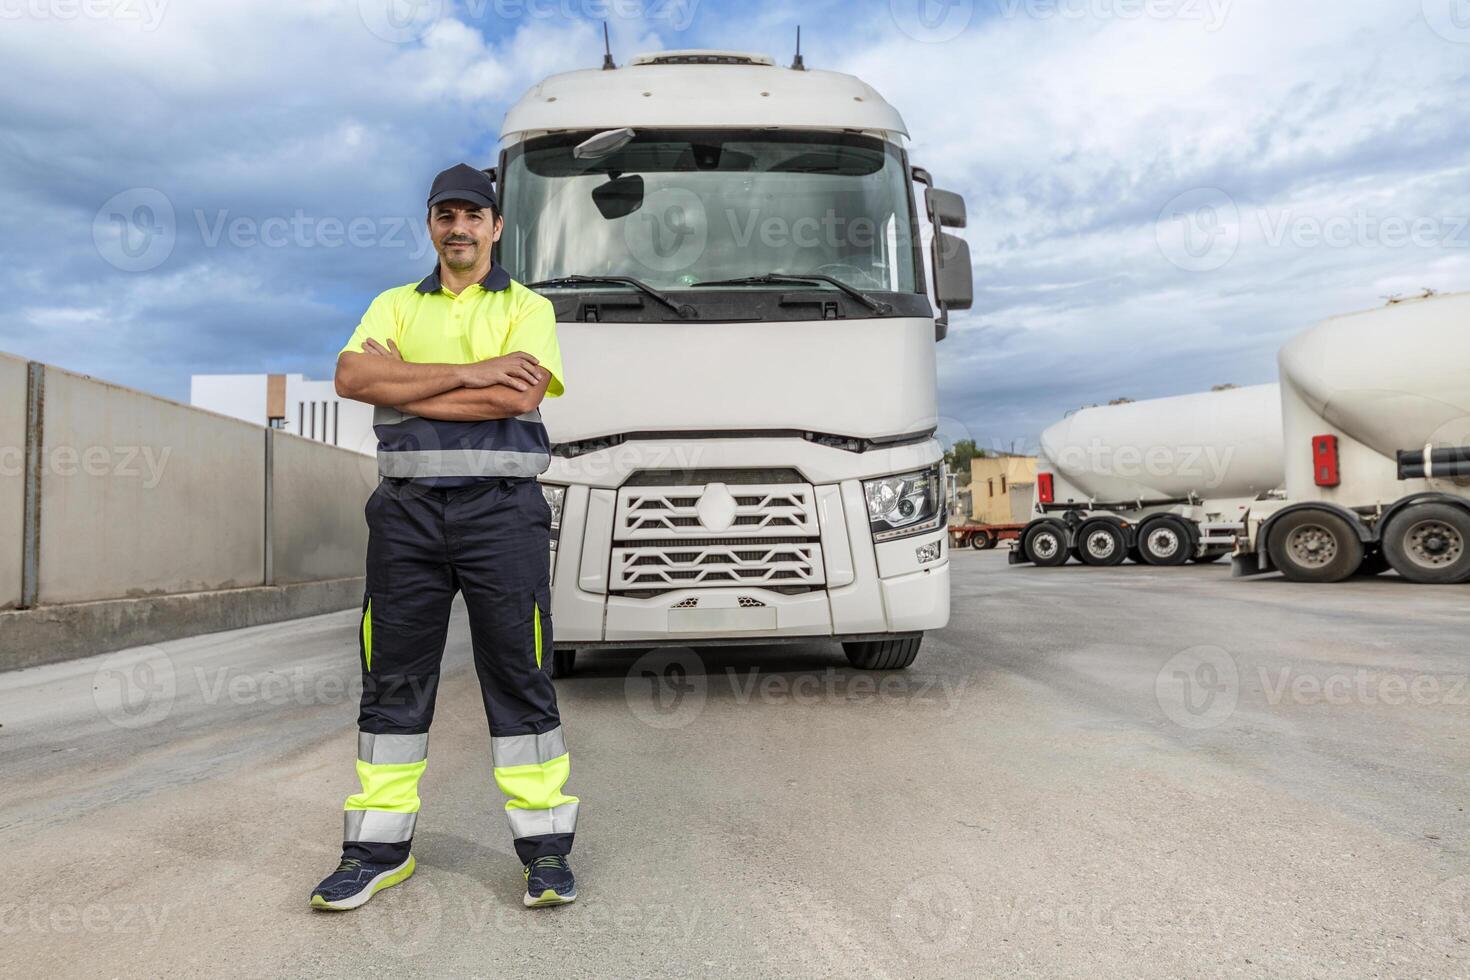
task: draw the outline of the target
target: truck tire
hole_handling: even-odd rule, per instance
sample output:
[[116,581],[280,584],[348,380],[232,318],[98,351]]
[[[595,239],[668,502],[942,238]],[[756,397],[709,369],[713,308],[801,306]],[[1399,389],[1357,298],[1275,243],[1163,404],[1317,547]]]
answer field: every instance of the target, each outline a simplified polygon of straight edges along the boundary
[[1109,567],[1119,565],[1127,556],[1127,546],[1125,537],[1121,529],[1111,521],[1097,520],[1083,525],[1078,534],[1080,560],[1085,564],[1096,567]]
[[1139,535],[1139,549],[1146,563],[1157,566],[1178,566],[1189,562],[1193,549],[1192,538],[1183,522],[1173,517],[1161,517],[1146,523]]
[[1210,550],[1201,555],[1198,555],[1191,560],[1200,564],[1207,564],[1216,562],[1230,553],[1228,550]]
[[1470,516],[1457,506],[1441,503],[1421,503],[1409,507],[1392,518],[1382,537],[1382,545],[1391,567],[1407,580],[1422,584],[1455,584],[1470,580]]
[[1300,582],[1325,583],[1339,582],[1355,574],[1362,563],[1364,548],[1354,528],[1342,517],[1324,510],[1301,510],[1286,514],[1272,524],[1267,545],[1272,564],[1289,580]]
[[1051,524],[1042,524],[1026,534],[1023,543],[1023,552],[1029,561],[1040,567],[1053,567],[1063,565],[1069,558],[1064,532],[1058,527]]
[[875,641],[847,641],[843,643],[843,648],[849,662],[856,668],[866,670],[890,670],[907,668],[914,662],[923,639],[923,633]]
[[977,532],[971,536],[969,544],[973,550],[989,550],[995,547],[995,539],[987,532]]
[[552,655],[551,675],[553,679],[569,677],[574,671],[577,650],[573,649],[554,649]]

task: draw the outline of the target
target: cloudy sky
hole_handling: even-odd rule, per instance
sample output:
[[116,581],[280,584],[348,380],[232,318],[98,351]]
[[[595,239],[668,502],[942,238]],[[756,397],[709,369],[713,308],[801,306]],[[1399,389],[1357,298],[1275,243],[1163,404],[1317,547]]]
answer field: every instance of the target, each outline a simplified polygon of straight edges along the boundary
[[369,299],[383,287],[419,278],[434,261],[418,225],[425,184],[437,169],[461,159],[491,163],[503,111],[543,74],[601,63],[600,21],[607,16],[617,57],[660,48],[708,47],[765,52],[787,62],[798,17],[808,65],[859,73],[902,111],[913,134],[912,159],[968,199],[977,299],[938,348],[946,435],[1023,446],[1069,409],[1122,396],[1142,398],[1274,380],[1274,353],[1285,338],[1325,315],[1378,305],[1392,294],[1470,289],[1470,0],[896,0],[792,3],[698,0],[0,0],[0,284],[0,349],[182,399],[191,373],[298,372],[321,378]]

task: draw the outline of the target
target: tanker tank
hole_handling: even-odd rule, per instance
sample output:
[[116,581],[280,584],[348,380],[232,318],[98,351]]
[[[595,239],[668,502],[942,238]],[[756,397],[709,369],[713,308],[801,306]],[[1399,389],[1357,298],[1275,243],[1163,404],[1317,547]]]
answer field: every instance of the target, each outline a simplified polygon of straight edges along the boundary
[[1217,560],[1230,552],[1250,504],[1282,487],[1281,390],[1274,383],[1079,410],[1045,431],[1041,437],[1034,514],[1010,556],[1013,564],[1061,565],[1073,556],[1088,565],[1112,566],[1129,558],[1159,567]]

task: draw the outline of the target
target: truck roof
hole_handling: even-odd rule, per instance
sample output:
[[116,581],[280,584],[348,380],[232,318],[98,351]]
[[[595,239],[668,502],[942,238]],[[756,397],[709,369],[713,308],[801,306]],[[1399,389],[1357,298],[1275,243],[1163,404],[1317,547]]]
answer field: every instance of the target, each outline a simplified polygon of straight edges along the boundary
[[854,76],[838,72],[777,67],[768,56],[712,50],[678,50],[638,55],[628,64],[612,70],[590,69],[551,75],[532,88],[506,114],[500,137],[555,130],[600,130],[622,127],[685,128],[770,127],[839,130],[878,130],[908,136],[899,112],[869,85]]

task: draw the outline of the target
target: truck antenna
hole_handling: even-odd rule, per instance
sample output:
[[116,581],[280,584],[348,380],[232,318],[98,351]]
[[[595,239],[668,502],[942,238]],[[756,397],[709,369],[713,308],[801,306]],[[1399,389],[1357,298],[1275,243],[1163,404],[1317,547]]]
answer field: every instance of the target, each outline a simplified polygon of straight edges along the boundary
[[602,70],[612,70],[617,68],[611,53],[607,22],[604,21],[603,28],[605,52],[602,66]]
[[793,62],[789,67],[793,70],[804,71],[806,69],[800,47],[801,41],[801,28],[798,24],[796,38],[796,50]]

